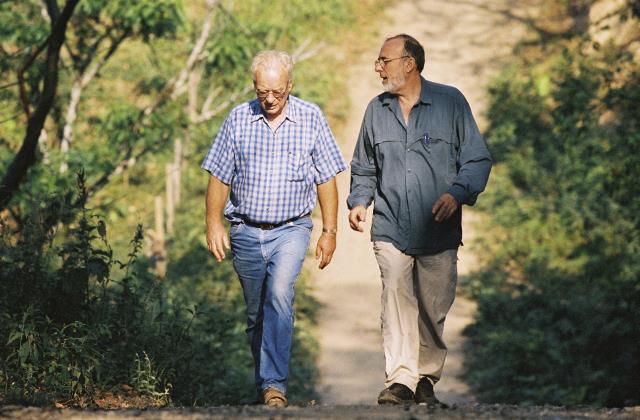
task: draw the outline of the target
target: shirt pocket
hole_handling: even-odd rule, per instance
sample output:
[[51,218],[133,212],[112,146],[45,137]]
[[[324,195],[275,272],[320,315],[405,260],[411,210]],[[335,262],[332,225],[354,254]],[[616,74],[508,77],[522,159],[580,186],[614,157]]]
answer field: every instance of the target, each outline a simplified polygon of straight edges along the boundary
[[288,181],[303,181],[308,177],[309,173],[309,155],[301,151],[291,151],[291,150],[287,152],[287,165],[286,172]]
[[404,140],[392,137],[378,137],[374,138],[374,151],[379,169],[382,169],[386,166],[393,166],[398,167],[397,165],[404,166],[403,158],[404,156]]
[[444,176],[445,180],[447,184],[452,184],[457,174],[457,147],[455,143],[452,139],[452,134],[444,131],[436,130],[431,132],[426,132],[421,136],[419,140],[423,149],[426,153],[427,158],[431,163],[432,167],[437,168],[438,175]]

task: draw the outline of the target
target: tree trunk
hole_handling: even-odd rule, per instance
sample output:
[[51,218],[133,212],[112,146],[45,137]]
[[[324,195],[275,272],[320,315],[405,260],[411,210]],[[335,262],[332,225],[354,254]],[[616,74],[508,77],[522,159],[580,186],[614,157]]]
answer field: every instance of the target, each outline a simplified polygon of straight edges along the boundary
[[26,131],[22,146],[9,167],[0,184],[0,210],[5,208],[25,178],[29,168],[36,163],[36,151],[41,133],[46,119],[51,109],[56,94],[58,79],[58,70],[60,51],[63,44],[68,23],[79,0],[67,0],[65,5],[57,20],[52,15],[51,34],[48,44],[45,71],[41,96],[35,110],[28,119]]

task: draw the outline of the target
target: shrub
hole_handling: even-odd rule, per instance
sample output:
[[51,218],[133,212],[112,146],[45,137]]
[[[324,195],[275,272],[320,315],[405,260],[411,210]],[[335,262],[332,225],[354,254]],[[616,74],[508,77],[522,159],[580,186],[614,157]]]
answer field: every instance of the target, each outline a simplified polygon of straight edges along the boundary
[[478,303],[478,318],[467,330],[470,340],[467,376],[481,400],[495,402],[551,404],[635,405],[640,403],[640,273],[640,187],[640,116],[636,109],[640,99],[640,69],[632,58],[612,45],[587,55],[584,44],[574,43],[548,55],[547,60],[537,66],[515,66],[501,75],[491,89],[489,141],[498,164],[492,191],[485,196],[482,206],[491,213],[492,231],[485,236],[489,264],[471,279],[466,289]]

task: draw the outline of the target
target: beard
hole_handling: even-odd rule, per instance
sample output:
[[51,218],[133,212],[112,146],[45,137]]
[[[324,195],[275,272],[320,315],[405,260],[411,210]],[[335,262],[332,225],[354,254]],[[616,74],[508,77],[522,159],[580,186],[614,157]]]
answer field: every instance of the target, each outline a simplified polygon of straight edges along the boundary
[[388,77],[385,82],[383,79],[383,87],[386,92],[391,93],[396,93],[400,87],[404,85],[406,81],[406,77],[402,72],[398,75],[393,77]]

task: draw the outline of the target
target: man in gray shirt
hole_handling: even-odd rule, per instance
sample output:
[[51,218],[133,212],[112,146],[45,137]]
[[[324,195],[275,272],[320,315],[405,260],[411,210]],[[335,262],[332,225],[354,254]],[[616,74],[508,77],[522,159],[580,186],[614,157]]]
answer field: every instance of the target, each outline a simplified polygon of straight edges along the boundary
[[491,166],[491,158],[465,98],[457,89],[425,80],[420,74],[424,66],[424,48],[412,36],[401,34],[386,40],[375,63],[375,70],[381,78],[385,92],[372,99],[367,107],[351,164],[351,190],[348,198],[349,220],[352,229],[362,232],[361,222],[365,220],[366,208],[374,201],[374,214],[371,233],[374,251],[380,268],[383,287],[381,316],[386,378],[385,388],[378,397],[378,404],[397,404],[409,402],[432,405],[439,404],[432,387],[440,378],[447,350],[442,335],[446,315],[454,300],[457,278],[457,248],[462,243],[461,206],[474,204],[487,182]]

